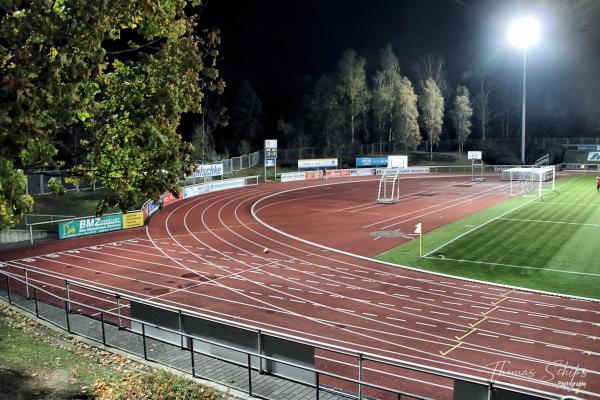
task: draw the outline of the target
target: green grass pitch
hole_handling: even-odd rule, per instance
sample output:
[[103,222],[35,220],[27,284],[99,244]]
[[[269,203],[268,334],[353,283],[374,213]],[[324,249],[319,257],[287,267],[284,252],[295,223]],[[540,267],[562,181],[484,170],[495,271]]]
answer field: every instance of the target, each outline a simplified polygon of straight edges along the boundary
[[432,271],[476,279],[560,293],[596,298],[600,298],[600,194],[596,191],[595,176],[575,176],[557,179],[556,184],[557,192],[547,192],[543,198],[520,196],[451,224],[437,229],[423,236],[424,257],[419,258],[419,243],[417,239],[382,254],[378,258],[386,261]]

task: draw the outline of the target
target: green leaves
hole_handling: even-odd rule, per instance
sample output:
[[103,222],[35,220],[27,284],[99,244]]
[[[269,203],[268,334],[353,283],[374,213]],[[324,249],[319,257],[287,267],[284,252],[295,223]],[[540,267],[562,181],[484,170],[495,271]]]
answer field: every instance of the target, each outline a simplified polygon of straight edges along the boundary
[[[220,39],[217,32],[196,33],[198,22],[195,16],[185,14],[200,1],[166,0],[159,2],[152,0],[57,0],[52,2],[15,2],[7,6],[10,11],[1,19],[0,32],[4,39],[0,49],[0,162],[8,162],[11,168],[27,170],[42,168],[59,168],[68,161],[70,169],[64,171],[67,175],[105,184],[109,193],[97,211],[116,206],[122,210],[137,205],[144,197],[156,198],[166,191],[175,189],[178,177],[189,161],[190,148],[184,144],[176,131],[183,113],[200,111],[205,90],[221,91],[225,87],[215,67]],[[65,154],[57,154],[56,140],[67,141],[76,131],[79,135],[72,139],[81,144],[84,154],[75,158],[75,163]],[[16,210],[6,208],[7,215],[15,215]],[[0,222],[0,228],[10,226]]]

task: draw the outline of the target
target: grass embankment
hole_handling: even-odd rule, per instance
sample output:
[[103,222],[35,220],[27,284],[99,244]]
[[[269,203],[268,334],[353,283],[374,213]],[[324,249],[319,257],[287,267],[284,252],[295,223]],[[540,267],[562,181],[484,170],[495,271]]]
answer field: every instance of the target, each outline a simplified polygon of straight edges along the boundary
[[190,399],[213,400],[230,398],[223,393],[197,384],[187,379],[162,371],[155,370],[146,365],[134,362],[127,358],[104,351],[44,326],[0,303],[0,400],[28,399],[97,399],[101,400],[140,399]]
[[559,191],[546,194],[542,200],[532,197],[516,197],[506,202],[430,232],[423,236],[424,258],[419,258],[419,242],[415,240],[391,250],[379,256],[382,260],[447,274],[518,286],[586,297],[600,298],[600,258],[598,254],[598,239],[600,232],[600,196],[595,189],[595,177],[582,176],[559,179],[556,183]]

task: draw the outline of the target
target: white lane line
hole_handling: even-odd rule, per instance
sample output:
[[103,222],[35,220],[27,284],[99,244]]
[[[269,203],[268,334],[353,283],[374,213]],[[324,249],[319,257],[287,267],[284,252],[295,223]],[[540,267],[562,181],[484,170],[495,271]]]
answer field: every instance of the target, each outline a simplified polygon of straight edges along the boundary
[[389,316],[385,318],[390,320],[402,322],[407,322],[406,320],[398,318],[393,317],[389,317]]
[[545,307],[551,308],[555,308],[556,307],[555,305],[547,304],[535,303],[536,306]]
[[508,300],[508,302],[520,304],[526,304],[526,302],[525,301],[513,300]]
[[459,318],[467,319],[472,320],[478,320],[478,318],[476,318],[465,316],[460,315]]
[[306,304],[306,302],[304,301],[299,300],[291,298],[289,300],[293,302],[301,303],[302,304]]
[[555,348],[565,350],[573,350],[569,347],[558,345],[550,344],[546,344],[546,347]]
[[341,308],[336,308],[336,310],[344,312],[355,313],[355,311],[353,310]]
[[574,332],[572,332],[562,331],[558,330],[553,330],[552,332],[554,333],[567,335],[572,336],[574,336],[578,334]]
[[490,308],[488,307],[484,307],[476,305],[471,305],[472,308],[475,308],[487,310]]
[[518,314],[518,312],[516,311],[508,310],[504,309],[501,309],[497,311],[508,313],[514,314]]
[[559,318],[559,320],[568,322],[581,323],[583,323],[581,322],[583,321],[574,319],[566,318]]
[[417,299],[421,300],[434,302],[436,300],[434,299],[427,298],[421,297],[417,297]]
[[406,309],[420,312],[422,311],[421,309],[410,307],[405,306],[401,308]]
[[415,324],[427,326],[437,328],[437,325],[430,324],[426,323],[419,322],[415,322]]
[[284,298],[280,296],[272,295],[268,295],[268,297],[277,299],[282,300],[284,300]]
[[252,291],[248,293],[251,293],[249,294],[258,295],[262,295],[262,293]]
[[497,324],[506,325],[511,325],[510,323],[499,321],[492,320],[488,320],[488,322]]
[[489,334],[481,332],[476,333],[481,336],[485,336],[495,338],[499,338],[499,336],[491,334]]
[[363,312],[362,314],[368,316],[374,317],[378,317],[378,315],[376,314]]
[[395,307],[395,305],[387,303],[377,303],[380,305],[390,307]]
[[514,338],[508,338],[512,341],[520,342],[528,344],[534,344],[534,342],[527,340],[518,339]]
[[541,331],[542,330],[541,328],[533,327],[525,325],[519,325],[520,328],[523,328],[528,329]]
[[448,313],[441,312],[435,311],[430,311],[430,313],[435,314],[447,316],[451,315]]
[[541,318],[549,318],[551,317],[543,315],[537,314],[527,313],[528,316],[536,317]]

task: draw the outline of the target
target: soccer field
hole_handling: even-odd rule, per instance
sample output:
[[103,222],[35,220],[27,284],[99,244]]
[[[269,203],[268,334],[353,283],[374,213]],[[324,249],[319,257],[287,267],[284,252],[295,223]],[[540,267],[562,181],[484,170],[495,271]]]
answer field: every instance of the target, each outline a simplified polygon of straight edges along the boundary
[[415,240],[382,254],[378,258],[387,261],[433,271],[483,280],[555,292],[589,297],[600,298],[600,194],[596,191],[595,176],[576,176],[562,178],[556,181],[557,191],[548,193],[542,198],[523,196],[516,197],[504,203],[423,235],[424,256],[419,259],[419,242]]

